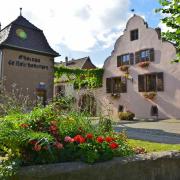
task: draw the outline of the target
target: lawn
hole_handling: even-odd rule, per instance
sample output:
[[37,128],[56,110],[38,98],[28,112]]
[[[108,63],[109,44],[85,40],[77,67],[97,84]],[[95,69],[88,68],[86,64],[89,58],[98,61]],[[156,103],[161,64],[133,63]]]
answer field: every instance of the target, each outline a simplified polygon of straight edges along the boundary
[[147,151],[148,152],[166,151],[171,150],[179,150],[180,152],[180,144],[169,144],[157,143],[146,141],[139,140],[129,139],[128,141],[129,145],[133,146],[134,147],[144,147]]

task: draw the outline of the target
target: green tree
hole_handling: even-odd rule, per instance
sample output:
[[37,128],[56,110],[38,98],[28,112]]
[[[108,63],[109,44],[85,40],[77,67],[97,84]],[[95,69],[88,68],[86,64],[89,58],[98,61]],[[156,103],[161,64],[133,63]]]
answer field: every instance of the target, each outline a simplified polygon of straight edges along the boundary
[[166,26],[171,28],[173,30],[168,30],[167,32],[163,32],[162,35],[166,40],[170,41],[175,44],[175,45],[177,49],[177,56],[175,60],[172,62],[180,62],[180,0],[159,0],[159,2],[162,7],[158,9],[156,9],[156,12],[162,13],[164,16],[165,17],[161,19],[162,23],[164,23]]

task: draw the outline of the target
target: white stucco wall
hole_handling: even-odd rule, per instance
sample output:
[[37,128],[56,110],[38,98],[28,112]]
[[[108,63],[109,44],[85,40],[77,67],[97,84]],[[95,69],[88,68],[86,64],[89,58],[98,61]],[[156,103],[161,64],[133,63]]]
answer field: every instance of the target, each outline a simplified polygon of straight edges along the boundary
[[[151,28],[147,28],[146,24],[142,18],[136,15],[134,15],[128,22],[125,30],[123,35],[116,41],[114,49],[110,57],[108,57],[104,64],[103,88],[96,90],[96,95],[97,101],[101,101],[110,106],[113,112],[112,114],[114,118],[118,118],[118,106],[123,105],[127,109],[135,113],[137,118],[153,118],[150,114],[152,104],[153,105],[157,105],[159,110],[159,118],[163,119],[166,118],[180,118],[180,64],[171,64],[170,61],[175,57],[176,53],[176,49],[171,43],[167,42],[163,42],[158,36],[155,30]],[[114,76],[119,76],[123,75],[123,72],[119,70],[119,67],[117,67],[117,56],[128,53],[134,53],[142,49],[146,49],[147,48],[154,48],[155,54],[155,61],[150,63],[150,66],[146,69],[140,67],[136,64],[130,66],[129,72],[131,77],[133,78],[133,82],[127,79],[127,93],[121,93],[121,97],[118,99],[113,99],[110,94],[106,94],[106,78]],[[151,72],[164,72],[164,91],[160,92],[157,92],[157,96],[155,100],[149,100],[145,99],[142,93],[138,92],[138,74],[152,73]],[[138,28],[139,32],[139,40],[130,41],[130,31]],[[106,106],[104,110],[106,112]]]

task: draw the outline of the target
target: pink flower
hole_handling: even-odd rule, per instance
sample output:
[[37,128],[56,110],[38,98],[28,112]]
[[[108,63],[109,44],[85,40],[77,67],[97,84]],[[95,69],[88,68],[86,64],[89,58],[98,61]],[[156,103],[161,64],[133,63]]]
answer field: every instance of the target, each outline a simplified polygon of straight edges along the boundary
[[57,149],[63,149],[63,144],[59,143],[60,142],[55,142],[55,144],[53,145],[55,145]]
[[72,142],[72,138],[70,136],[66,136],[64,139],[65,142]]

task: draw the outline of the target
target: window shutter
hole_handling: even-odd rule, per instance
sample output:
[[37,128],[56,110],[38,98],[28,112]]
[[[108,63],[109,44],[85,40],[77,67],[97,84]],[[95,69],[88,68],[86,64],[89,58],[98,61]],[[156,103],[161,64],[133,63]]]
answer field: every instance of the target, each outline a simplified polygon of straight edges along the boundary
[[140,62],[140,51],[139,51],[135,53],[135,62],[136,64]]
[[152,49],[149,49],[150,57],[150,61],[154,61],[154,48],[150,48]]
[[164,91],[164,83],[163,72],[159,72],[161,73],[157,73],[157,91]]
[[117,67],[120,67],[122,64],[122,56],[117,56]]
[[133,65],[134,63],[134,54],[132,53],[130,53],[130,64]]
[[145,92],[145,80],[144,82],[145,76],[143,75],[138,75],[138,88],[139,92]]
[[112,91],[111,85],[112,83],[112,79],[110,78],[106,78],[106,93],[111,93]]
[[126,93],[127,91],[127,79],[125,77],[121,77],[121,91],[122,93]]

